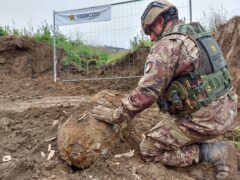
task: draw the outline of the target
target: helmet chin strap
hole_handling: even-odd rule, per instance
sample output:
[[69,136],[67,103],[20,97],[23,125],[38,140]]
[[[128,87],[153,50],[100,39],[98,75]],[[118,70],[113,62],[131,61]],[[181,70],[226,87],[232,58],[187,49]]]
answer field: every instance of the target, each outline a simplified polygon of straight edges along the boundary
[[163,19],[163,24],[161,33],[158,35],[157,34],[158,40],[161,39],[162,36],[165,31],[165,30],[167,26],[168,22],[173,21],[176,19],[176,15],[178,18],[178,12],[176,8],[172,8],[165,14],[163,14],[161,18]]
[[175,26],[173,25],[178,24],[179,20],[173,17],[166,19],[164,17],[164,20],[161,33],[158,35],[155,34],[158,38],[159,41],[162,37],[163,33],[164,33],[167,26],[168,22],[172,21],[173,22],[172,26]]
[[169,21],[170,20],[164,19],[162,16],[161,18],[162,23],[163,21],[162,25],[162,29],[160,33],[158,34],[153,31],[152,32],[158,39],[159,40],[164,32],[166,28],[167,24]]
[[154,34],[158,37],[158,40],[160,40],[162,36],[162,35],[164,32],[168,23],[168,20],[164,20],[162,28],[162,30],[159,35]]

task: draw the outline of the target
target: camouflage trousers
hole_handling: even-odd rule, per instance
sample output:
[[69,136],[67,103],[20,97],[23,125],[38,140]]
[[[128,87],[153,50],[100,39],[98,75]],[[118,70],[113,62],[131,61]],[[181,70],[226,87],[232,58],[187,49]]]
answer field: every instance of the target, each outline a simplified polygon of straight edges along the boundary
[[205,107],[187,117],[179,117],[168,115],[159,123],[148,132],[145,137],[142,141],[140,145],[140,151],[142,159],[148,161],[152,161],[159,162],[165,165],[174,166],[188,166],[199,162],[200,159],[199,154],[199,144],[211,140],[215,140],[226,131],[230,129],[233,122],[237,114],[237,96],[234,91],[231,91],[230,94],[224,96]]

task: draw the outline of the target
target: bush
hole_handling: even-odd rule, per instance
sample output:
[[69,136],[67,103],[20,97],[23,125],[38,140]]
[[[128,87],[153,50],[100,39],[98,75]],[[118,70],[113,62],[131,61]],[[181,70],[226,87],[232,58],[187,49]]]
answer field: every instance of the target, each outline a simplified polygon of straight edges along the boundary
[[0,36],[8,36],[9,34],[9,33],[6,29],[6,27],[4,30],[4,28],[0,26]]
[[134,51],[138,50],[138,49],[143,47],[148,48],[152,46],[153,44],[149,39],[145,38],[144,39],[143,33],[141,39],[139,36],[135,37],[134,38],[132,41],[130,41],[132,51]]
[[50,43],[52,43],[53,39],[52,32],[53,32],[49,25],[47,24],[42,25],[39,29],[38,29],[36,34],[34,35],[34,39],[38,41],[42,41]]

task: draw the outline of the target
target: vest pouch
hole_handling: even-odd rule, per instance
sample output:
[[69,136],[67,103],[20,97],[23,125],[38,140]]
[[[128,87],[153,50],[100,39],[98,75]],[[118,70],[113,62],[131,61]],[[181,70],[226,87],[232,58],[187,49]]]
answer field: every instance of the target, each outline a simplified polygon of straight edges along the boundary
[[197,104],[195,100],[189,98],[188,89],[182,84],[186,84],[187,83],[182,83],[178,81],[173,81],[166,91],[165,102],[168,106],[168,112],[175,114],[188,114],[194,112],[196,109]]

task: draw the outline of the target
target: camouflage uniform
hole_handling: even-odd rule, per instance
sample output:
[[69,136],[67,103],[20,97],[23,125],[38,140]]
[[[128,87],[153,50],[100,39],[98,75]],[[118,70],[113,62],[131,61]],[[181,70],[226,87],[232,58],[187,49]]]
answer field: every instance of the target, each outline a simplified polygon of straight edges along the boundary
[[[198,144],[207,140],[213,139],[222,134],[229,129],[235,118],[237,111],[237,99],[234,90],[230,90],[232,99],[227,95],[222,96],[216,101],[214,101],[207,106],[187,116],[178,116],[167,114],[166,118],[154,127],[153,127],[140,144],[140,149],[143,160],[161,162],[162,164],[176,166],[187,166],[199,161],[199,148]],[[150,106],[157,101],[158,97],[163,95],[171,82],[177,77],[182,76],[194,70],[194,67],[197,67],[200,60],[198,47],[194,41],[187,36],[179,34],[173,34],[164,37],[152,47],[146,62],[145,74],[140,80],[137,88],[126,98],[122,99],[122,105],[118,109],[122,118],[133,118],[134,116]]]

